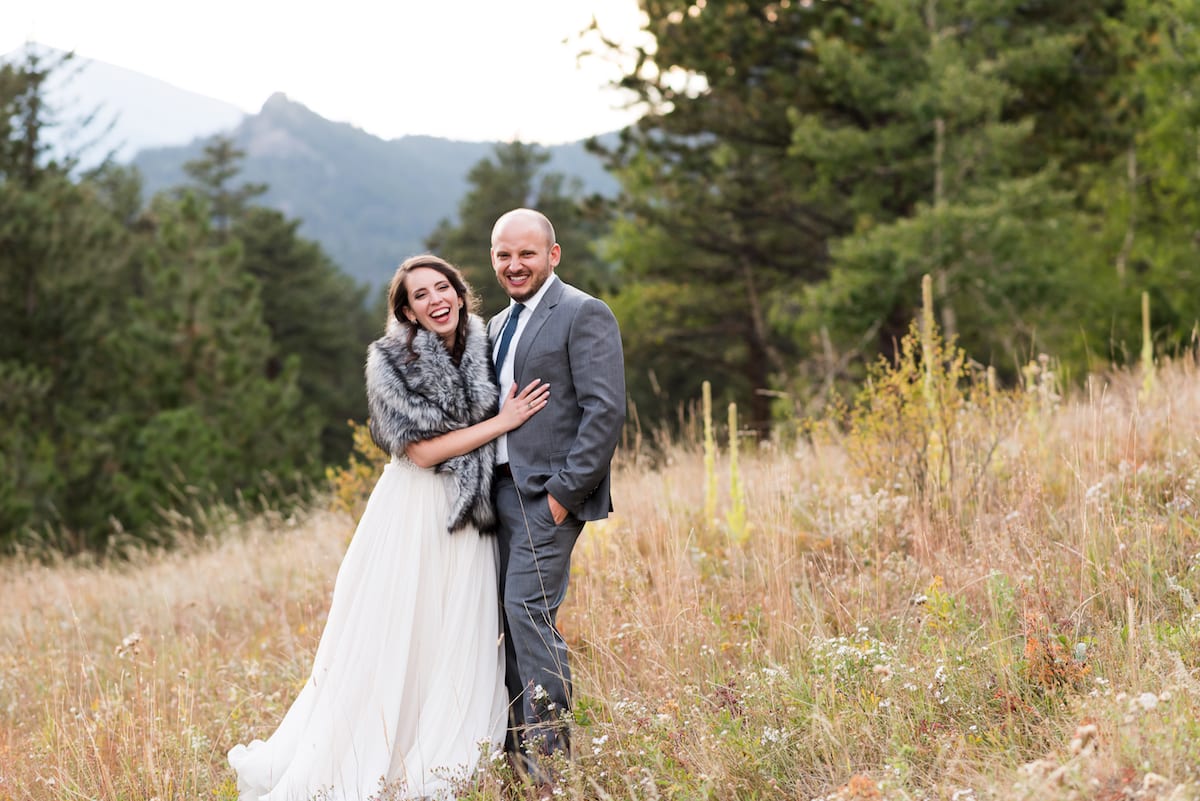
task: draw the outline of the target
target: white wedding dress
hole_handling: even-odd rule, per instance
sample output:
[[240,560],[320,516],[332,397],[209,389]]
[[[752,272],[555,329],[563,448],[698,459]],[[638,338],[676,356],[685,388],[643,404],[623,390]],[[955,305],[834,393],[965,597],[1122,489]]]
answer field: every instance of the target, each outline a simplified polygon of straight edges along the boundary
[[406,798],[453,798],[456,788],[466,788],[480,760],[503,746],[507,699],[497,597],[497,540],[467,527],[450,535],[446,529],[452,480],[394,456],[376,485],[337,574],[329,615],[317,649],[311,677],[269,740],[235,746],[229,753],[241,801],[359,801]]

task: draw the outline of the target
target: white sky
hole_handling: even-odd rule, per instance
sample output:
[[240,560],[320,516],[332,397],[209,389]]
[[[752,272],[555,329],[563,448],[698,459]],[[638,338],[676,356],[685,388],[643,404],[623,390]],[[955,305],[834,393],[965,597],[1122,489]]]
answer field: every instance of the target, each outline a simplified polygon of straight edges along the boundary
[[384,139],[419,133],[463,140],[513,140],[555,144],[618,128],[636,118],[635,111],[620,109],[626,98],[605,85],[622,73],[612,58],[594,56],[577,63],[576,55],[588,45],[576,36],[596,17],[605,35],[623,42],[637,41],[642,16],[635,0],[292,0],[0,0],[0,54],[9,53],[30,40],[146,74],[178,87],[228,102],[250,113],[255,112],[277,90],[328,119],[351,123]]

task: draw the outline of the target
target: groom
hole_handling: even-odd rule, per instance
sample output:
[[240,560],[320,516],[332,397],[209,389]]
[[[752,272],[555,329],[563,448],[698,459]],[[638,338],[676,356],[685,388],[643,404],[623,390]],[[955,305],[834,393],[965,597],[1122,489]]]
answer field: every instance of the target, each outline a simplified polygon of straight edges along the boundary
[[489,321],[488,332],[500,387],[523,386],[536,377],[550,385],[550,402],[542,411],[497,441],[496,505],[499,519],[500,586],[505,622],[506,680],[510,696],[510,729],[506,746],[518,765],[539,783],[549,779],[537,759],[569,748],[566,716],[570,709],[571,681],[566,645],[556,626],[556,615],[566,593],[572,549],[586,521],[603,519],[611,512],[610,464],[625,417],[623,356],[616,318],[604,303],[554,276],[561,254],[552,225],[544,215],[531,209],[514,209],[501,216],[492,230],[491,262],[498,280],[512,301],[507,309]]

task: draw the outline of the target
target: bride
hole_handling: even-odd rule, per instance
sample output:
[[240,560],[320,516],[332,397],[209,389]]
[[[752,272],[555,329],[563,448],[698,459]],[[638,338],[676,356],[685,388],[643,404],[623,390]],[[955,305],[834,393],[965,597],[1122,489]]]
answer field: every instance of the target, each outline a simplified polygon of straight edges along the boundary
[[371,798],[449,798],[469,781],[481,756],[502,747],[508,721],[497,591],[497,544],[489,533],[496,523],[491,498],[495,437],[514,429],[546,405],[550,388],[535,379],[518,394],[514,384],[500,413],[483,322],[471,312],[475,299],[459,271],[439,257],[426,255],[409,258],[398,269],[390,285],[388,332],[369,347],[365,376],[372,437],[392,458],[376,485],[337,574],[329,615],[315,655],[311,676],[271,737],[234,747],[227,756],[236,773],[240,801],[365,801]]

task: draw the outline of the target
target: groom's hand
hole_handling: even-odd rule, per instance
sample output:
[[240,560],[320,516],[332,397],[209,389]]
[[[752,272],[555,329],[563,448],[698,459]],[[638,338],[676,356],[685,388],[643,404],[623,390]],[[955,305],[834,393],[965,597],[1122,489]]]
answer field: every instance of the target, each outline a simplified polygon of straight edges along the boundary
[[551,495],[547,494],[549,508],[553,519],[556,525],[560,525],[565,519],[568,513],[567,509],[563,506]]

